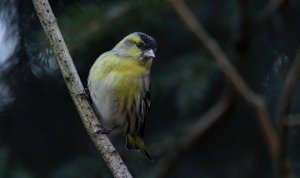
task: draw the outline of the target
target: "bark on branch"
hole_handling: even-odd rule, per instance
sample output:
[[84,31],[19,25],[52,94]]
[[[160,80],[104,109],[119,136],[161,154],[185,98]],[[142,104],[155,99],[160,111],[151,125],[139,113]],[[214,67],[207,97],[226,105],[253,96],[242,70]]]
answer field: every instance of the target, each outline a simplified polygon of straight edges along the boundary
[[48,0],[33,0],[34,7],[44,30],[46,35],[48,38],[55,54],[63,76],[65,82],[83,123],[89,135],[97,148],[101,153],[104,160],[111,171],[114,177],[119,178],[130,178],[132,177],[126,166],[106,135],[100,134],[96,134],[96,131],[101,127],[96,115],[92,107],[86,97],[82,97],[82,93],[84,92],[84,88],[81,82],[69,52],[63,38],[58,26],[56,20],[49,3]]

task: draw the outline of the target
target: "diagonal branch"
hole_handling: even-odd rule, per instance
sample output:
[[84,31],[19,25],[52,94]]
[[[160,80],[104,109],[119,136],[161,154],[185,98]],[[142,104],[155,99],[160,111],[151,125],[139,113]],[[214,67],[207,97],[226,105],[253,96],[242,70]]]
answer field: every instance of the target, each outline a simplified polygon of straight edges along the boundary
[[[286,146],[288,141],[288,125],[286,124],[289,118],[288,115],[291,106],[297,83],[300,77],[300,50],[298,50],[298,51],[295,58],[290,70],[288,72],[282,92],[278,102],[276,120],[278,124],[278,127],[280,135],[281,143]],[[286,147],[283,147],[281,152],[280,155],[280,161],[284,164],[286,164],[286,168],[281,171],[283,175],[288,175],[289,173],[286,156]]]
[[[292,101],[294,93],[296,88],[297,82],[299,80],[300,76],[300,49],[297,53],[293,63],[291,66],[291,68],[288,73],[286,78],[284,86],[282,92],[281,96],[279,99],[277,110],[278,111],[277,116],[277,121],[280,122],[284,122],[284,120],[289,111]],[[284,125],[283,123],[282,127]]]
[[248,45],[249,39],[250,39],[254,36],[256,32],[260,30],[264,23],[268,22],[274,15],[277,11],[285,6],[288,2],[288,0],[269,0],[269,1],[263,9],[260,14],[261,14],[259,18],[256,22],[249,18],[248,14],[247,13],[247,6],[248,2],[244,0],[239,0],[238,2],[240,11],[241,21],[241,33],[237,40],[236,45],[236,47],[239,53],[242,54],[249,44]]
[[114,177],[119,178],[123,177],[130,178],[132,177],[126,166],[117,152],[105,134],[96,134],[97,130],[99,129],[100,123],[87,98],[80,95],[84,92],[84,89],[77,72],[69,52],[57,24],[56,19],[49,4],[48,0],[33,0],[34,6],[40,21],[44,29],[45,33],[49,40],[55,54],[62,73],[62,75],[75,105],[78,111],[82,121],[89,135],[97,148],[101,153],[104,160],[111,171]]
[[264,9],[263,9],[261,17],[260,22],[262,22],[266,21],[272,17],[272,15],[286,3],[287,3],[288,0],[269,0],[269,1]]
[[221,49],[217,42],[211,37],[210,37],[202,26],[202,24],[198,22],[195,16],[186,5],[182,0],[168,0],[174,8],[177,13],[182,19],[185,24],[198,38],[206,49],[212,56],[216,61],[238,92],[244,97],[247,102],[253,106],[258,116],[258,121],[260,125],[262,133],[263,133],[266,145],[268,148],[270,155],[276,166],[278,169],[278,156],[281,149],[281,145],[277,134],[272,126],[271,120],[267,111],[266,110],[265,102],[260,96],[255,93],[250,89],[234,67],[231,64],[225,53]]
[[202,138],[206,132],[218,121],[224,117],[222,117],[228,109],[230,105],[231,96],[230,93],[225,90],[222,97],[219,100],[215,105],[211,108],[200,118],[188,129],[187,133],[182,136],[180,140],[176,141],[172,147],[172,149],[176,148],[175,151],[176,151],[174,155],[169,158],[165,164],[165,166],[160,173],[158,177],[162,178],[167,177],[171,171],[182,157],[197,141]]
[[298,126],[300,125],[300,114],[290,114],[289,116],[288,114],[282,122],[283,125],[284,123],[285,127],[289,127]]

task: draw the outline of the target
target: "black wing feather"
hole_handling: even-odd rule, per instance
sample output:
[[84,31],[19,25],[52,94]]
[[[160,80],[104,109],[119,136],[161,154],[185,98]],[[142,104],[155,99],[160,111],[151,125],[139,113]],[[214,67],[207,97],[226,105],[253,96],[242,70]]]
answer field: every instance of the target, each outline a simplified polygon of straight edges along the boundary
[[143,110],[143,115],[140,115],[144,118],[142,118],[143,122],[141,127],[140,130],[140,134],[142,138],[144,138],[147,126],[148,118],[149,118],[150,104],[150,94],[151,86],[150,84],[149,90],[146,91],[143,96],[142,101],[144,106],[143,108],[144,112]]

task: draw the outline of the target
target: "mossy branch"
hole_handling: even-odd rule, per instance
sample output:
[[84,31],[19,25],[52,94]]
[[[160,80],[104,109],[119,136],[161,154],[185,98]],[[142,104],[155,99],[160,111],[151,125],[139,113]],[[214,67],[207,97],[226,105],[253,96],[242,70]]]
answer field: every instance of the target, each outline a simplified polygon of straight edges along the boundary
[[49,4],[48,0],[33,0],[34,7],[47,37],[49,40],[54,52],[62,73],[65,82],[83,123],[89,135],[97,148],[101,153],[104,160],[111,171],[114,177],[119,178],[124,177],[128,178],[132,177],[126,166],[106,135],[96,133],[101,127],[99,121],[91,105],[86,97],[82,97],[81,93],[84,93],[84,88],[81,82],[76,69],[58,26],[56,19]]

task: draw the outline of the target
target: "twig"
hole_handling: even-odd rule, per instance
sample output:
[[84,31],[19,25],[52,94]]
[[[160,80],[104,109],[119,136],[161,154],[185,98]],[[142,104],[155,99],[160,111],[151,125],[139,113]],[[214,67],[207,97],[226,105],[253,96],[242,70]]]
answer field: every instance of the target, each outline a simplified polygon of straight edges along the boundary
[[286,4],[287,4],[288,0],[269,0],[269,1],[262,11],[260,17],[256,22],[252,22],[248,15],[247,14],[246,9],[247,11],[246,5],[247,7],[247,1],[243,0],[239,0],[240,13],[241,19],[241,34],[238,39],[236,43],[236,48],[241,55],[248,46],[248,42],[255,34],[255,32],[259,31],[263,25],[265,23],[270,20],[275,13]]
[[105,134],[95,134],[99,128],[100,124],[98,119],[89,102],[86,97],[82,97],[81,95],[84,89],[77,72],[63,38],[57,24],[56,19],[49,4],[48,0],[33,0],[33,3],[38,16],[55,54],[62,73],[62,75],[75,105],[78,111],[82,121],[89,135],[97,148],[101,153],[104,160],[111,171],[114,177],[119,178],[130,178],[132,177],[126,166],[117,152]]
[[266,21],[269,20],[272,15],[286,2],[288,1],[286,0],[269,0],[269,1],[265,8],[263,9],[262,14],[260,20],[261,23]]
[[299,80],[300,76],[300,50],[298,50],[298,51],[295,58],[290,70],[289,71],[286,78],[284,86],[282,90],[282,93],[278,103],[277,112],[278,110],[277,117],[277,121],[280,123],[284,122],[284,120],[289,111],[292,101],[293,97],[296,87],[297,81]]
[[285,126],[286,127],[299,126],[300,124],[300,114],[292,114],[287,116],[286,117],[286,118],[282,121]]
[[198,38],[202,43],[206,49],[213,57],[236,89],[246,100],[249,103],[254,107],[258,116],[258,121],[261,127],[261,130],[264,136],[266,145],[268,148],[270,155],[276,166],[278,169],[278,158],[281,147],[278,136],[272,126],[271,120],[267,111],[266,110],[265,102],[260,96],[256,94],[249,88],[233,66],[230,64],[229,60],[218,44],[214,39],[209,36],[202,26],[197,20],[195,16],[186,5],[182,0],[168,0],[182,19],[185,24]]
[[160,173],[159,177],[161,178],[168,177],[168,175],[175,166],[178,161],[187,151],[189,149],[212,127],[215,123],[221,119],[224,114],[228,109],[230,105],[230,97],[228,94],[228,92],[224,92],[223,96],[222,96],[219,100],[207,113],[197,120],[197,121],[187,132],[180,140],[175,142],[172,146],[176,153],[166,161],[165,166]]
[[128,12],[129,12],[136,8],[137,7],[139,7],[139,4],[137,3],[134,4],[129,2],[123,2],[121,3],[116,6],[115,6],[107,11],[104,16],[104,19],[108,22],[112,20],[115,20],[119,18],[120,17],[121,17]]
[[[71,45],[69,45],[69,49],[70,53],[78,51],[78,49],[84,48],[89,44],[87,43],[92,43],[91,41],[95,39],[95,34],[97,34],[104,28],[103,24],[113,24],[113,22],[121,17],[124,17],[127,13],[132,11],[138,7],[140,7],[140,4],[144,2],[138,3],[134,3],[127,1],[123,1],[105,11],[103,15],[97,16],[95,20],[95,18],[91,18],[91,20],[82,22],[79,27],[87,25],[87,28],[84,28],[84,33],[83,37],[79,38],[80,37],[76,38],[76,41],[80,41],[80,43],[74,43]],[[78,26],[74,26],[76,27],[67,28],[70,29],[65,32],[67,32],[71,30],[74,30],[74,28],[78,28]],[[71,18],[75,18],[77,17],[73,17]]]
[[[280,135],[281,142],[283,146],[283,147],[280,154],[280,158],[279,158],[282,163],[287,164],[286,155],[286,147],[288,140],[288,128],[286,124],[285,125],[288,113],[289,112],[293,97],[296,87],[298,79],[299,81],[300,73],[300,50],[298,50],[298,51],[295,58],[293,63],[291,66],[291,68],[288,73],[286,79],[284,86],[282,90],[282,93],[280,97],[278,102],[276,120],[278,124],[279,127],[278,127]],[[286,168],[281,171],[283,175],[289,174],[289,169],[286,165],[287,168]]]

